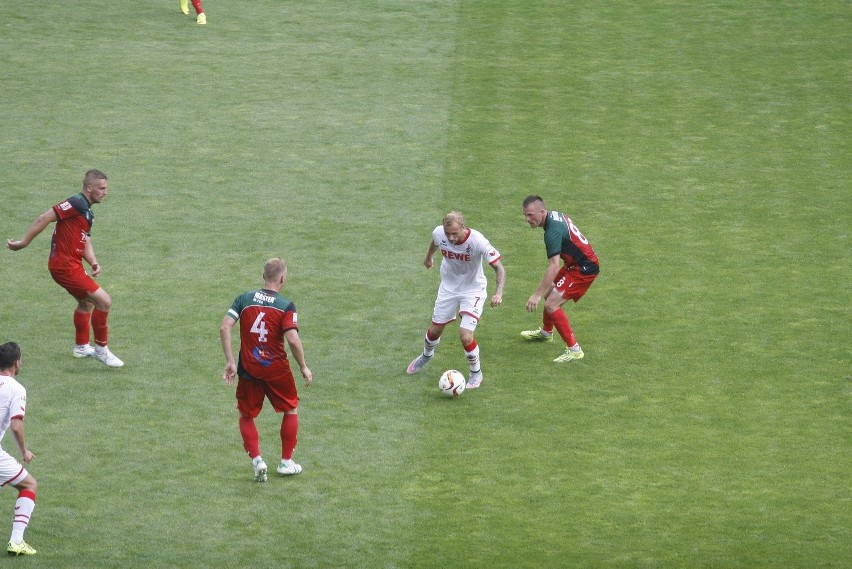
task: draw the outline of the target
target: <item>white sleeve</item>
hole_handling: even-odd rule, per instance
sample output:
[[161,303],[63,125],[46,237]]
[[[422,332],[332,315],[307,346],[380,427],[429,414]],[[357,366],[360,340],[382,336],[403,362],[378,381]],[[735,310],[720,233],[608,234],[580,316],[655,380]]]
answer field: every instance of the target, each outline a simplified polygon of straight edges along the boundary
[[26,391],[21,385],[19,388],[14,390],[10,403],[10,418],[19,417],[23,417],[26,412],[26,402],[27,400]]

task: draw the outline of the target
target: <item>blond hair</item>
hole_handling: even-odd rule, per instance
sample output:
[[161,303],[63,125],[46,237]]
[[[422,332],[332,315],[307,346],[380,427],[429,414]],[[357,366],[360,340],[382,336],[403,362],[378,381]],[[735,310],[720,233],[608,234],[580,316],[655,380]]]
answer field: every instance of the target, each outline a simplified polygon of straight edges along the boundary
[[265,282],[275,282],[279,280],[281,276],[286,274],[287,270],[286,262],[281,258],[271,258],[264,264],[263,278]]
[[461,227],[465,227],[465,221],[464,217],[460,212],[456,211],[451,211],[444,216],[443,221],[443,226],[447,227],[452,225],[457,224]]

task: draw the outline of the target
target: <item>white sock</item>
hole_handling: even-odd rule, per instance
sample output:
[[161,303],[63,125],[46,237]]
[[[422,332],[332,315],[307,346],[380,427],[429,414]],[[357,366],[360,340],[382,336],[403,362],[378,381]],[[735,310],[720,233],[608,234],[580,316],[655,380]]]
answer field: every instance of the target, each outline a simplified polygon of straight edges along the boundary
[[465,355],[469,362],[469,368],[471,375],[478,375],[481,371],[480,359],[479,356],[480,352],[478,344],[473,350],[469,351],[465,351]]
[[16,501],[13,525],[10,541],[17,544],[22,542],[24,534],[35,506],[35,502],[32,498],[19,496]]
[[436,348],[440,342],[440,337],[435,340],[429,340],[428,333],[424,339],[424,345],[423,356],[430,357],[434,355]]

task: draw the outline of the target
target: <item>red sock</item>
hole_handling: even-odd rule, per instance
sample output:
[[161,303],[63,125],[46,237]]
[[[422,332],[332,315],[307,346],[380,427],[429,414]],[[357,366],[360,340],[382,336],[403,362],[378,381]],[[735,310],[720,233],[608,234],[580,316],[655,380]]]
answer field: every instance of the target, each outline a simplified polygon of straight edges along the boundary
[[91,317],[91,313],[87,312],[81,312],[75,310],[73,314],[73,318],[75,330],[75,341],[77,345],[89,344],[90,330],[89,332]]
[[108,312],[95,309],[92,314],[92,326],[94,333],[95,343],[100,346],[106,346],[108,343],[108,327],[107,322],[108,316]]
[[287,460],[291,459],[297,442],[298,424],[298,414],[290,414],[284,413],[282,420],[281,428],[282,454],[282,459]]
[[563,309],[559,308],[550,315],[552,321],[560,335],[568,347],[574,346],[577,343],[572,329],[567,316]]
[[261,454],[259,444],[259,434],[254,419],[249,417],[240,416],[239,421],[239,427],[243,442],[244,447],[250,458],[253,459]]
[[543,310],[543,319],[542,330],[545,332],[552,333],[554,324],[553,320],[550,314]]
[[191,0],[191,2],[197,13],[198,14],[202,13],[203,11],[201,0]]

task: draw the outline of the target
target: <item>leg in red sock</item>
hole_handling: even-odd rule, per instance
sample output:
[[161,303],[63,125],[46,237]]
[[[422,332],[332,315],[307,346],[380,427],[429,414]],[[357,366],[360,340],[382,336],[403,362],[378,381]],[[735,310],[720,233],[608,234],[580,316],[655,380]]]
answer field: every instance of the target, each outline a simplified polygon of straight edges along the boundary
[[247,417],[241,415],[239,419],[239,427],[243,442],[244,448],[252,460],[260,455],[259,434],[254,419],[255,418]]
[[75,331],[75,343],[78,345],[85,345],[89,344],[90,333],[91,313],[87,311],[83,311],[75,310],[73,316]]
[[295,409],[290,412],[285,413],[282,419],[281,430],[282,452],[282,458],[277,470],[278,473],[285,476],[298,474],[302,472],[302,467],[291,459],[297,442],[297,436],[299,423],[298,416]]
[[550,317],[554,325],[562,338],[568,347],[574,346],[577,342],[567,316],[563,309],[560,307],[550,314]]
[[107,322],[109,312],[95,309],[92,314],[92,325],[96,345],[101,346],[108,346],[108,326]]
[[543,314],[542,331],[549,333],[553,333],[554,324],[553,320],[550,314],[545,310],[543,310]]
[[291,460],[297,441],[298,428],[299,422],[297,413],[285,413],[283,416],[280,430],[282,446],[282,460]]

